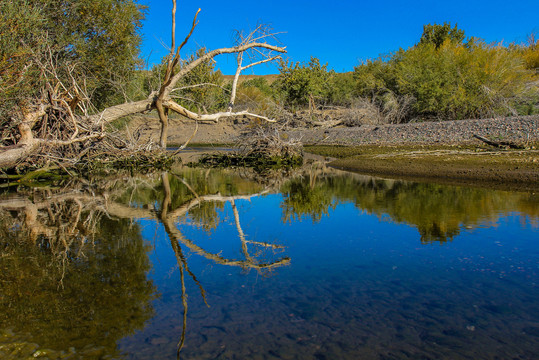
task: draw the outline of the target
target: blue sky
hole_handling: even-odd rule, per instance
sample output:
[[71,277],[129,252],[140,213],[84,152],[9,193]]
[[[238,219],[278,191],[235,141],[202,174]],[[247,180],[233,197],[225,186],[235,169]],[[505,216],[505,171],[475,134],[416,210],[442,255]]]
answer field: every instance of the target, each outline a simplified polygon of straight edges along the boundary
[[[221,1],[213,0],[191,1],[178,0],[176,36],[180,43],[189,31],[193,16],[198,8],[203,9],[199,15],[199,23],[189,43],[181,53],[185,56],[202,46],[212,49],[233,46],[232,37],[234,29],[248,29],[260,22],[270,23],[277,32],[286,32],[278,37],[288,50],[287,57],[295,61],[308,61],[311,55],[317,57],[337,72],[350,71],[363,59],[375,58],[383,54],[414,45],[420,38],[424,24],[450,22],[466,32],[466,36],[475,36],[490,42],[523,42],[531,32],[539,33],[539,0],[513,1],[464,1],[460,0],[442,1],[366,1],[336,0],[330,1],[280,0],[268,1],[250,0]],[[170,43],[172,0],[139,0],[140,3],[148,5],[149,9],[143,30],[143,55],[150,64],[158,62],[163,55],[167,54]],[[216,57],[218,67],[225,74],[232,74],[235,69],[234,57]],[[277,68],[263,65],[253,72],[257,74],[278,73]]]

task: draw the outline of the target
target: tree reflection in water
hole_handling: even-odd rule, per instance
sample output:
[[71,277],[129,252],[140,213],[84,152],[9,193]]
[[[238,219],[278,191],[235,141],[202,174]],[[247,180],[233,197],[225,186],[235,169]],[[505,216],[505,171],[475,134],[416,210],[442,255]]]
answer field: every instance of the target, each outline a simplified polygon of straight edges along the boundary
[[[150,266],[147,254],[150,247],[144,243],[139,226],[132,220],[142,218],[155,219],[162,224],[171,243],[180,273],[183,314],[183,328],[177,349],[178,358],[185,339],[188,306],[185,282],[186,272],[198,286],[202,297],[206,302],[204,288],[188,266],[181,244],[191,251],[219,264],[263,271],[289,264],[291,260],[286,257],[268,262],[260,261],[249,252],[249,246],[262,246],[279,252],[283,250],[282,246],[246,240],[234,200],[253,198],[265,192],[248,195],[221,195],[221,190],[228,194],[238,193],[238,187],[249,190],[260,189],[260,185],[235,180],[217,181],[188,170],[182,175],[161,174],[160,179],[144,178],[120,178],[107,181],[99,178],[99,186],[71,185],[53,190],[23,190],[0,201],[0,224],[5,235],[2,241],[2,272],[0,276],[4,289],[0,301],[2,312],[0,329],[15,329],[17,334],[28,334],[28,344],[36,343],[41,347],[54,349],[63,354],[70,348],[115,356],[119,355],[116,348],[117,341],[139,329],[152,317],[151,303],[156,289],[146,276]],[[205,250],[184,236],[176,226],[176,220],[190,215],[206,230],[217,227],[218,219],[216,208],[227,202],[232,204],[237,231],[244,259],[230,259]],[[192,187],[185,177],[194,182]],[[97,349],[87,347],[93,344]]]
[[537,204],[539,198],[533,193],[525,193],[497,191],[481,188],[448,186],[429,183],[376,179],[368,176],[357,175],[322,167],[313,167],[301,175],[294,177],[283,184],[280,189],[284,198],[281,206],[283,210],[283,221],[299,220],[309,216],[314,223],[319,221],[340,203],[352,202],[360,210],[396,222],[409,224],[417,228],[420,234],[422,243],[445,242],[457,236],[463,227],[472,227],[485,222],[495,222],[501,214],[517,211],[539,219]]
[[117,341],[143,327],[145,322],[153,316],[151,302],[154,297],[155,287],[146,277],[150,265],[147,255],[149,248],[144,242],[138,225],[129,220],[109,218],[103,208],[104,202],[92,198],[91,194],[70,187],[65,189],[50,190],[20,191],[18,196],[3,199],[0,203],[0,246],[1,250],[0,273],[1,292],[0,297],[0,329],[7,331],[2,339],[4,355],[9,358],[27,358],[38,349],[55,349],[58,353],[48,350],[47,354],[53,358],[76,350],[80,356],[119,355],[116,345]]
[[[143,327],[153,314],[151,302],[155,297],[155,286],[146,278],[150,267],[148,256],[149,246],[142,237],[140,228],[134,219],[147,218],[161,223],[170,241],[180,273],[181,297],[183,310],[182,333],[177,345],[178,358],[184,344],[187,327],[187,310],[186,277],[190,277],[199,288],[202,298],[206,301],[204,288],[187,264],[184,248],[217,264],[264,272],[291,263],[289,257],[261,259],[253,247],[269,249],[273,254],[284,251],[283,246],[254,241],[244,234],[236,202],[271,193],[282,193],[282,222],[301,221],[307,217],[318,223],[341,203],[352,203],[360,210],[392,221],[410,224],[418,229],[422,243],[443,242],[453,239],[464,227],[475,226],[486,221],[495,222],[501,214],[517,210],[537,219],[537,195],[376,179],[340,172],[312,162],[291,177],[277,176],[266,178],[264,185],[241,176],[237,172],[184,169],[180,172],[135,178],[123,177],[96,180],[95,184],[69,184],[61,188],[38,190],[23,190],[0,198],[1,264],[0,329],[13,329],[14,339],[65,352],[71,347],[81,352],[93,351],[118,357],[117,341]],[[181,220],[189,218],[192,225],[210,233],[220,225],[220,212],[227,202],[231,207],[243,259],[233,259],[206,250],[181,232],[178,226]]]
[[[169,238],[174,251],[180,272],[181,288],[181,296],[183,309],[182,330],[181,337],[177,346],[177,357],[179,360],[181,350],[184,344],[187,326],[187,315],[188,307],[184,271],[188,273],[198,286],[205,303],[207,305],[204,289],[194,274],[190,271],[179,243],[183,243],[194,252],[221,265],[238,266],[247,269],[253,268],[260,271],[289,264],[291,260],[286,257],[270,263],[261,263],[249,254],[248,247],[248,243],[241,227],[239,214],[235,205],[235,200],[240,199],[249,199],[260,194],[241,196],[224,196],[218,195],[200,196],[186,183],[186,185],[195,197],[194,199],[184,204],[173,211],[169,212],[169,208],[172,201],[172,195],[169,176],[166,172],[161,175],[164,196],[159,217],[159,221],[163,224],[165,231]],[[198,246],[193,242],[185,238],[181,232],[174,226],[174,220],[187,214],[189,210],[209,201],[214,202],[225,202],[230,201],[232,206],[236,225],[242,248],[243,255],[245,256],[245,260],[233,260],[227,259],[219,255],[210,253]],[[267,246],[276,249],[283,249],[279,245],[250,242],[258,245]],[[210,219],[215,219],[212,212]]]

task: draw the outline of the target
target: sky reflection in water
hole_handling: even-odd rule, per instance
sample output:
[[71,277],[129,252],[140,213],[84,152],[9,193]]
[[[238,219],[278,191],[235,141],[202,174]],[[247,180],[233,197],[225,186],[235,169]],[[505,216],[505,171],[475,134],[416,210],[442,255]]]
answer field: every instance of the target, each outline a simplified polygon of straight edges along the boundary
[[[489,190],[410,184],[401,187],[395,182],[388,186],[400,188],[384,198],[379,191],[373,191],[379,198],[373,202],[368,188],[382,187],[383,182],[366,184],[363,189],[353,188],[350,193],[363,195],[346,197],[331,189],[336,179],[325,178],[316,180],[330,200],[322,210],[312,207],[307,211],[289,208],[292,193],[261,195],[248,200],[236,200],[242,230],[248,240],[283,245],[284,249],[275,250],[249,244],[249,252],[265,264],[289,256],[291,264],[266,271],[219,265],[184,247],[189,266],[206,291],[209,308],[205,306],[196,284],[189,280],[187,290],[189,303],[186,341],[181,353],[183,358],[338,359],[426,358],[439,359],[511,357],[532,358],[539,343],[539,310],[537,280],[539,249],[535,198],[528,194],[494,192]],[[142,332],[121,342],[121,347],[135,359],[174,355],[176,343],[180,335],[182,310],[176,261],[167,238],[155,221],[141,220],[143,236],[156,246],[150,257],[155,269],[151,276],[162,295],[154,304],[157,315]],[[231,204],[227,202],[217,211],[218,225],[208,230],[188,218],[176,224],[182,233],[207,251],[231,259],[245,259]],[[427,214],[403,213],[398,199],[409,200],[417,192],[424,198],[440,198],[442,204],[419,207],[408,203],[409,208],[432,212]],[[439,220],[429,224],[422,221],[411,223],[406,220],[425,218]],[[453,208],[438,209],[446,200],[453,203]],[[483,205],[461,203],[466,198]],[[518,204],[532,215],[517,211]],[[437,212],[444,213],[445,219],[433,217]],[[363,208],[362,200],[365,193],[369,200]]]

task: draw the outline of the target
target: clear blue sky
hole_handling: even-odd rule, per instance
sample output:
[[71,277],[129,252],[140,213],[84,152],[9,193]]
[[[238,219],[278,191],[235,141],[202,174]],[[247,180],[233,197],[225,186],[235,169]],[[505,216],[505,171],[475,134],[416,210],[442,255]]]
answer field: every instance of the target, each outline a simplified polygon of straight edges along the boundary
[[[338,72],[350,71],[362,60],[414,45],[421,37],[423,24],[450,22],[464,30],[467,36],[475,36],[490,42],[523,42],[531,32],[539,33],[539,0],[514,1],[500,0],[482,1],[464,0],[430,1],[371,1],[335,0],[331,1],[281,0],[264,1],[256,0],[238,0],[230,1],[208,0],[196,1],[178,0],[176,37],[179,44],[188,33],[194,13],[200,6],[199,23],[189,43],[182,52],[184,56],[202,46],[212,49],[232,46],[233,29],[249,29],[260,21],[271,24],[277,32],[286,32],[278,36],[288,51],[287,56],[294,61],[308,61],[312,54]],[[165,46],[170,46],[171,16],[172,0],[138,0],[141,4],[149,5],[149,9],[143,30],[144,37],[143,54],[150,64],[159,62],[160,58],[169,52]],[[232,74],[235,69],[234,57],[216,57],[218,67],[225,74]],[[263,66],[255,70],[256,74],[278,73],[276,67]]]

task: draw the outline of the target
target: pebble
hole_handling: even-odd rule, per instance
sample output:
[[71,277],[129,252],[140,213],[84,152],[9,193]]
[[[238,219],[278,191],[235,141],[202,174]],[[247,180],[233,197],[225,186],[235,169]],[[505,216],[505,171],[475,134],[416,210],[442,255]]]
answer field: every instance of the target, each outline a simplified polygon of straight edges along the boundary
[[507,141],[522,144],[539,141],[539,115],[475,120],[461,120],[400,124],[378,125],[376,131],[372,131],[372,127],[368,126],[352,127],[339,127],[321,130],[320,128],[308,129],[293,129],[285,132],[291,137],[301,137],[304,143],[333,144],[353,145],[398,143],[419,144],[451,144],[460,143],[483,144],[481,141],[473,138],[474,134],[500,141]]

